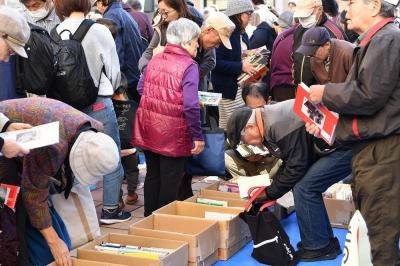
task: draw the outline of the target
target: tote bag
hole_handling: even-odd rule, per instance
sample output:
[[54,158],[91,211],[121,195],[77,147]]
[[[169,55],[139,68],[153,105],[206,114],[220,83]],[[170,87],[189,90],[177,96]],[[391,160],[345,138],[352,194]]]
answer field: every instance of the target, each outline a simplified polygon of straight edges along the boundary
[[75,248],[92,240],[100,235],[100,229],[95,207],[93,199],[89,188],[78,183],[72,187],[69,199],[65,199],[64,193],[58,194],[53,194],[52,197],[53,206],[63,221],[66,227],[71,240],[72,248]]
[[224,131],[222,128],[212,127],[210,128],[203,128],[203,133],[205,144],[204,150],[200,154],[189,157],[186,161],[185,170],[186,174],[190,175],[205,176],[225,176],[224,144],[225,140]]
[[[290,266],[295,264],[294,250],[285,231],[274,214],[269,211],[268,208],[274,205],[277,201],[263,202],[257,202],[255,201],[258,195],[266,189],[266,187],[261,187],[257,188],[251,188],[249,191],[249,200],[244,211],[238,216],[245,221],[249,227],[253,241],[253,250],[251,256],[257,260],[258,262],[268,264],[274,266]],[[250,197],[251,192],[255,189],[257,189],[253,196]]]

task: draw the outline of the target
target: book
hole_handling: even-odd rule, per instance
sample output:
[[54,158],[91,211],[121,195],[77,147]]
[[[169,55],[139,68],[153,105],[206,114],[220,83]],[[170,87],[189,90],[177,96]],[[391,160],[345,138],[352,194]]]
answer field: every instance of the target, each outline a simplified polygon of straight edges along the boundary
[[248,198],[248,192],[250,188],[256,187],[269,186],[271,183],[270,178],[268,174],[261,174],[263,175],[251,176],[242,176],[238,178],[238,185],[241,199],[242,198]]
[[9,208],[14,209],[18,198],[18,195],[20,191],[20,187],[7,184],[0,184],[0,203],[1,203],[8,206]]
[[251,145],[247,144],[239,144],[236,148],[236,150],[242,157],[247,158],[251,156],[258,155],[265,156],[270,153],[269,152],[267,148],[263,146],[262,147],[258,146]]
[[60,126],[58,121],[54,122],[37,126],[30,129],[26,129],[22,130],[12,131],[1,133],[0,136],[4,139],[11,139],[17,142],[18,144],[27,149],[33,149],[51,145],[59,143],[59,128]]
[[94,248],[98,251],[110,253],[117,254],[132,256],[145,258],[156,259],[163,258],[169,255],[172,251],[173,250],[161,248],[148,247],[144,247],[128,245],[123,245],[112,243],[102,243],[100,244],[95,246]]
[[306,123],[311,123],[317,126],[320,130],[320,134],[323,140],[330,145],[334,144],[335,136],[335,130],[340,116],[336,113],[331,111],[325,106],[321,103],[317,104],[312,103],[309,96],[310,92],[310,88],[303,83],[299,84],[297,89],[296,96],[294,104],[294,112]]
[[217,200],[201,198],[197,198],[196,203],[208,205],[213,206],[217,206],[228,207],[228,202],[226,201]]
[[215,93],[202,91],[198,91],[199,101],[201,105],[212,106],[218,106],[222,98],[222,93]]
[[242,73],[238,78],[238,84],[241,88],[245,85],[260,79],[266,75],[269,70],[267,66],[268,64],[269,57],[270,51],[265,47],[267,46],[263,46],[258,48],[246,51],[246,55],[243,58],[243,60],[256,65],[256,69],[257,71],[255,74],[251,75],[247,73]]

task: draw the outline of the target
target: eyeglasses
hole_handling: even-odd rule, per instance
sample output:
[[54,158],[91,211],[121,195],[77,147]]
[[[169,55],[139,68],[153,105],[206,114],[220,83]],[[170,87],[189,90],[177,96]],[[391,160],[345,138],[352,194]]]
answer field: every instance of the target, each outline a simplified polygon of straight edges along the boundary
[[164,19],[168,17],[168,15],[176,11],[177,10],[173,10],[167,11],[163,9],[159,9],[159,13]]

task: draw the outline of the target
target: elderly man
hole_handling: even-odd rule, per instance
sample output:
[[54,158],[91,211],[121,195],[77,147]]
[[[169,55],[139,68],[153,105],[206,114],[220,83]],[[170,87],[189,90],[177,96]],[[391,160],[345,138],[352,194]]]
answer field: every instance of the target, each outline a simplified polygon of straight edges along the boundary
[[52,28],[53,28],[61,22],[55,12],[54,3],[53,5],[53,0],[19,0],[25,7],[24,11],[24,15],[29,22],[35,25],[43,28],[50,32]]
[[[46,98],[26,98],[0,102],[0,111],[13,121],[30,124],[35,126],[56,121],[60,121],[60,139],[58,144],[33,150],[20,161],[18,172],[21,179],[21,187],[22,199],[28,213],[30,224],[28,228],[32,227],[40,232],[44,243],[47,243],[47,252],[36,254],[40,243],[36,243],[34,247],[29,247],[31,234],[27,234],[31,263],[35,265],[46,265],[54,260],[60,265],[64,266],[71,265],[68,248],[64,241],[53,226],[51,211],[49,209],[48,197],[51,179],[56,179],[60,184],[60,189],[65,191],[65,195],[68,196],[74,182],[78,182],[84,185],[91,185],[101,180],[103,176],[115,170],[119,162],[119,153],[116,145],[112,138],[97,131],[102,129],[102,125],[83,113],[61,102]],[[120,190],[116,188],[114,192],[117,196]]]
[[[352,169],[353,173],[353,193],[356,206],[362,214],[367,224],[369,238],[371,245],[373,264],[378,266],[389,265],[398,265],[399,261],[400,209],[400,162],[400,66],[398,61],[400,57],[400,32],[397,26],[393,23],[395,9],[399,0],[355,0],[350,2],[347,16],[349,23],[348,27],[359,34],[353,64],[345,83],[329,83],[324,86],[311,86],[311,101],[323,103],[331,110],[339,113],[339,122],[336,133],[338,141],[351,145],[353,149]],[[314,127],[308,125],[309,132],[319,136],[319,131]]]

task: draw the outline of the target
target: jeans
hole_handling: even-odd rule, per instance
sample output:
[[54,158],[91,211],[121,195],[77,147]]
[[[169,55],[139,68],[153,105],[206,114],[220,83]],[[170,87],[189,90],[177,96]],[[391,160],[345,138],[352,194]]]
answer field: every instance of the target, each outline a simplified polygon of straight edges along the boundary
[[329,244],[329,238],[333,237],[333,233],[325,207],[323,200],[322,193],[333,184],[336,183],[351,174],[351,168],[352,150],[338,150],[317,160],[309,169],[304,177],[297,183],[293,189],[294,199],[297,216],[301,239],[304,248],[311,250],[315,250],[325,247]]
[[[104,133],[113,138],[113,139],[120,150],[119,126],[118,128],[117,120],[113,105],[111,98],[108,98],[99,96],[94,104],[104,103],[105,107],[101,110],[93,111],[92,106],[86,107],[82,111],[91,117],[97,120],[103,124]],[[116,170],[109,174],[104,176],[103,181],[103,208],[112,209],[118,207],[119,197],[120,191],[122,184],[124,173],[121,162],[120,162]]]
[[184,165],[186,157],[168,157],[146,150],[144,150],[145,157],[147,166],[147,170],[144,187],[144,214],[146,217],[152,214],[152,212],[176,200],[177,200],[179,187],[184,173]]

